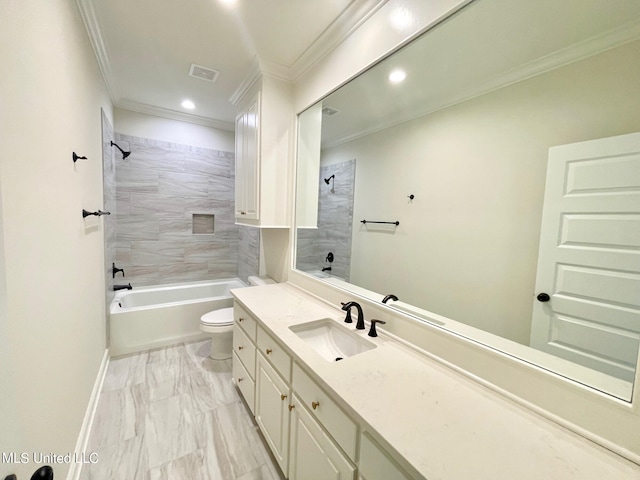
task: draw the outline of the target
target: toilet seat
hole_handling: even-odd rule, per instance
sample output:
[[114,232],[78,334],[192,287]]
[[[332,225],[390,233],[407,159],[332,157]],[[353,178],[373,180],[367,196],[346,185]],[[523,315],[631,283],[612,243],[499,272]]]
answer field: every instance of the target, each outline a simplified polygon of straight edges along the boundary
[[202,315],[200,321],[200,330],[207,333],[221,333],[232,332],[234,319],[233,312],[233,307],[226,308],[215,310]]

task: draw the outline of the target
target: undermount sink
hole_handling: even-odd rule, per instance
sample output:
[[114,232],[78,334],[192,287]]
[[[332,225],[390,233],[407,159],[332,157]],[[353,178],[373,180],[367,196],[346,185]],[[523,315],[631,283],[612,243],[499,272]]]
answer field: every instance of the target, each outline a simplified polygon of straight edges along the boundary
[[329,319],[321,319],[289,327],[294,333],[317,352],[320,356],[329,361],[335,361],[350,357],[369,350],[375,348],[376,345],[361,337],[353,331],[347,329],[333,320]]

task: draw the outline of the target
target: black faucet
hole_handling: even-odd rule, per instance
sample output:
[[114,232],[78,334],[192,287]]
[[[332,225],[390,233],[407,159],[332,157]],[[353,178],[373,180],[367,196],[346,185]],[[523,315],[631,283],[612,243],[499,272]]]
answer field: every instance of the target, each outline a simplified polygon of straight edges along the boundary
[[392,294],[388,294],[383,298],[382,303],[385,304],[390,300],[398,301],[398,297],[396,295]]
[[322,268],[322,272],[329,271],[333,270],[332,269],[330,266],[328,267],[324,267]]
[[112,263],[112,278],[115,278],[115,276],[118,272],[122,272],[124,278],[125,274],[125,273],[123,269],[121,268],[117,268],[115,265],[115,263]]
[[132,288],[131,283],[127,284],[129,285],[114,285],[113,288],[114,291],[123,290],[123,289],[132,290],[133,286]]
[[357,302],[351,301],[346,303],[342,303],[342,310],[348,312],[345,319],[345,323],[352,323],[351,314],[351,307],[356,307],[357,311],[358,318],[356,326],[356,329],[363,330],[365,329],[364,320],[364,316],[362,308]]
[[376,324],[378,323],[382,324],[386,324],[386,322],[381,320],[376,319],[372,319],[370,323],[370,329],[368,333],[368,336],[373,337],[377,337]]

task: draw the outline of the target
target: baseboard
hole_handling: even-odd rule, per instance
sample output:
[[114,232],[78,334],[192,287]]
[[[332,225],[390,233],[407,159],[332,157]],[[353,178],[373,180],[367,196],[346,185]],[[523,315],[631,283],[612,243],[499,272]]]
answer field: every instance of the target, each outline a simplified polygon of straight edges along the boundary
[[[108,347],[105,351],[93,388],[81,427],[75,449],[76,455],[81,458],[85,455],[88,460],[90,452],[86,451],[93,422],[98,403],[99,397],[106,374],[110,357]],[[72,462],[67,476],[67,480],[79,480],[83,464],[79,462]]]
[[159,348],[185,343],[208,339],[211,336],[204,333],[196,333],[194,334],[180,335],[142,344],[122,346],[110,346],[110,353],[113,358],[137,353]]

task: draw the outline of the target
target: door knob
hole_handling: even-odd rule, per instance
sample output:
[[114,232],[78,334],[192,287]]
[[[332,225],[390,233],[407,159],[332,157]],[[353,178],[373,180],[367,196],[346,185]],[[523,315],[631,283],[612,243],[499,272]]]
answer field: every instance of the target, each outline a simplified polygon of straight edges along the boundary
[[550,296],[546,293],[541,293],[536,296],[537,300],[541,302],[547,302],[550,300]]

